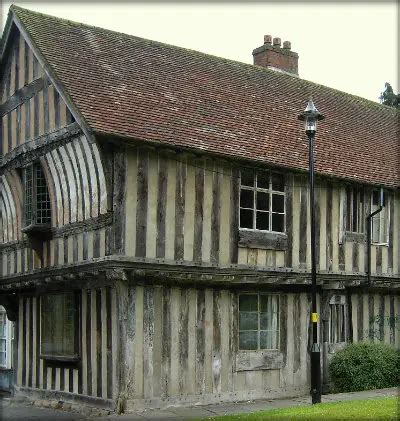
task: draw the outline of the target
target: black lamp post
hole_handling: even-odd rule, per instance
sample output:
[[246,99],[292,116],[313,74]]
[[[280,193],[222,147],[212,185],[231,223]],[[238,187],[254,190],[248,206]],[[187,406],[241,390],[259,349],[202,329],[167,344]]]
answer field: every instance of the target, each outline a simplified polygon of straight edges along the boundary
[[321,120],[325,117],[316,109],[312,100],[310,100],[304,112],[298,116],[299,120],[305,121],[305,131],[308,137],[309,143],[309,178],[311,222],[311,269],[312,291],[312,312],[311,316],[313,340],[311,354],[311,388],[312,404],[321,403],[321,378],[320,355],[320,347],[317,336],[318,328],[318,318],[316,302],[317,295],[316,274],[316,249],[315,226],[315,214],[314,191],[314,141],[318,119]]

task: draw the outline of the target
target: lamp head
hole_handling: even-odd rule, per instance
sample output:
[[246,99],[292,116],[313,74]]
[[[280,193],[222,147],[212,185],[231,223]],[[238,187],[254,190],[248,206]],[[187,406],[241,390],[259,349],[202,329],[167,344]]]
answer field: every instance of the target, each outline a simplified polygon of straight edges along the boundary
[[305,111],[298,116],[298,119],[304,121],[305,123],[305,130],[307,134],[315,134],[317,125],[317,121],[320,120],[324,119],[324,116],[320,113],[319,113],[314,104],[312,100],[309,100],[306,108]]

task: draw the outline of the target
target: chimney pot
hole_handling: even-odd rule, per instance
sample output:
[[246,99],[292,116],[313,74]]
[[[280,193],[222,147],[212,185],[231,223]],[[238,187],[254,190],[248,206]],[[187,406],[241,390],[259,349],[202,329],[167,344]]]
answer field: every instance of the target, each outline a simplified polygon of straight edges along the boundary
[[272,44],[272,36],[270,35],[264,35],[264,44]]
[[277,37],[273,38],[273,45],[276,46],[280,47],[281,45],[281,38]]
[[281,48],[281,38],[277,37],[273,39],[271,35],[264,35],[264,45],[261,46],[253,50],[253,59],[255,65],[278,71],[292,75],[298,76],[298,53],[291,51],[291,44],[288,40],[283,43],[283,48]]

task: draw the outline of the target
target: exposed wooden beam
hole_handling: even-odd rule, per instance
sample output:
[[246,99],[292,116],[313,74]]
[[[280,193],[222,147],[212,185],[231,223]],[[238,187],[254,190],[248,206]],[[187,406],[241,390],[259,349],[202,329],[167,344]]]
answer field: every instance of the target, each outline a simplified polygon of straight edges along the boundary
[[0,175],[13,168],[20,167],[29,163],[37,159],[49,151],[58,146],[60,142],[66,141],[80,134],[81,130],[79,124],[75,122],[65,127],[35,138],[18,146],[11,151],[0,158]]
[[2,104],[0,104],[0,116],[3,116],[16,108],[20,105],[32,98],[33,96],[41,91],[50,84],[49,79],[42,77],[35,80],[29,84],[22,87],[16,90],[15,93]]

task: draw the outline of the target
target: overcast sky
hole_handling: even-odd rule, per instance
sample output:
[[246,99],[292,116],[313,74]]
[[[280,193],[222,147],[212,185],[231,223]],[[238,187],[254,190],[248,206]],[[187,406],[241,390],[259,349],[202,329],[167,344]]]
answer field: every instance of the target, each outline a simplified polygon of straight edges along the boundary
[[[43,3],[32,1],[14,1],[18,5],[37,11],[53,15],[200,51],[243,62],[252,63],[252,50],[263,44],[263,37],[266,33],[292,42],[292,50],[299,54],[299,75],[303,78],[376,101],[388,81],[398,93],[398,6],[396,2],[322,4],[318,3],[217,3],[161,3],[95,2]],[[3,1],[2,13],[7,14],[10,3]]]

